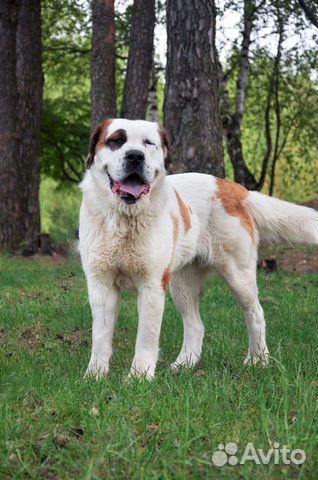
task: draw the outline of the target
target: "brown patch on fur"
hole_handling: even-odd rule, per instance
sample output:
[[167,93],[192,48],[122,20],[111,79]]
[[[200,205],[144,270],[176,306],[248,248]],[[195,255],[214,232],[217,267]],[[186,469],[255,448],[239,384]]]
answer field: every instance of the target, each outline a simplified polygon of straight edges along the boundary
[[105,146],[105,139],[107,135],[108,128],[112,122],[112,119],[108,119],[96,127],[96,128],[92,134],[90,140],[88,154],[85,164],[87,169],[88,169],[92,166],[96,152]]
[[170,148],[170,144],[168,135],[165,129],[161,128],[159,130],[159,134],[161,141],[161,146],[163,150],[165,158],[164,161],[165,167],[168,173],[171,173],[171,167]]
[[98,141],[95,148],[95,153],[105,146],[105,142],[107,135],[109,126],[111,125],[112,121],[112,119],[107,119],[109,120],[105,120],[100,126],[101,127],[100,132],[98,139]]
[[105,142],[106,146],[112,150],[113,151],[119,149],[123,144],[127,142],[127,134],[125,130],[123,129],[119,129],[114,132],[108,137],[107,137]]
[[239,217],[241,225],[245,228],[251,237],[254,244],[256,241],[256,235],[254,222],[252,217],[244,205],[244,203],[249,194],[248,190],[242,186],[236,183],[230,181],[217,178],[216,180],[217,186],[217,196],[221,201],[224,208],[229,215]]
[[175,189],[175,192],[177,199],[181,216],[184,224],[185,232],[187,233],[191,228],[191,222],[190,213],[188,208],[184,203],[178,192]]
[[171,280],[172,274],[171,266],[176,246],[176,244],[179,234],[179,221],[178,217],[174,214],[170,213],[173,225],[173,248],[172,257],[167,268],[166,269],[163,274],[162,281],[162,288],[166,291],[167,291],[169,284]]
[[163,274],[162,281],[162,287],[164,291],[167,291],[169,284],[171,280],[172,274],[170,266],[170,263],[169,265],[166,269]]
[[172,213],[170,213],[173,224],[173,252],[175,249],[176,244],[179,234],[179,221],[177,216]]

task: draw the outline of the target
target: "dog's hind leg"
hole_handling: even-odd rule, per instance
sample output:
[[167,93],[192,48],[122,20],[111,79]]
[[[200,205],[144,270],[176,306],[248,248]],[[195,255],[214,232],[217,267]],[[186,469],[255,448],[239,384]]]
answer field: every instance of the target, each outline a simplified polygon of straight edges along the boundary
[[245,365],[257,364],[260,361],[265,367],[268,363],[269,352],[266,343],[265,333],[266,327],[263,310],[259,302],[258,295],[258,291],[256,279],[256,256],[245,265],[240,264],[236,259],[229,255],[223,267],[216,269],[226,282],[237,299],[243,310],[248,329],[249,341],[249,346],[248,353],[244,362]]
[[170,289],[173,300],[177,309],[182,316],[184,328],[183,343],[181,350],[175,362],[171,365],[172,369],[177,370],[183,366],[193,367],[200,359],[204,334],[204,327],[200,316],[199,307],[199,299],[202,283],[203,282],[201,269],[195,265],[187,265],[179,271],[174,274],[171,282]]

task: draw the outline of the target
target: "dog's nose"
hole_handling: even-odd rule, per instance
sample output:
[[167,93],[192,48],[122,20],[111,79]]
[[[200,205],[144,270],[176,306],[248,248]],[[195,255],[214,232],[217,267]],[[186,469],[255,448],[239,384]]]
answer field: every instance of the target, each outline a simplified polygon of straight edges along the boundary
[[128,152],[127,150],[125,157],[128,162],[132,165],[134,166],[138,166],[145,161],[145,156],[143,152],[139,150],[129,150]]

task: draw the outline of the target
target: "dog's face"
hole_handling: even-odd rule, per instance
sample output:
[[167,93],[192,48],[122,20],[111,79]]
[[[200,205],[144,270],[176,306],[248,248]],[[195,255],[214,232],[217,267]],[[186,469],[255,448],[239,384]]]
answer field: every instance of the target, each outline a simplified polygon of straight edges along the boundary
[[114,119],[116,120],[107,120],[97,127],[91,138],[88,156],[86,162],[86,167],[91,169],[96,180],[121,202],[130,205],[141,202],[150,194],[152,190],[166,174],[166,167],[169,160],[169,147],[166,132],[158,127],[156,123],[138,120]]

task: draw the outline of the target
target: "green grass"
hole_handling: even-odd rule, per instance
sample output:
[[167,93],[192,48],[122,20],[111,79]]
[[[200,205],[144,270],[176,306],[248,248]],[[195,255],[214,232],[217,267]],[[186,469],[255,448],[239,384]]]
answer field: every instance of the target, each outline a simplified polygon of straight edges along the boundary
[[[133,356],[137,317],[134,295],[125,294],[116,331],[112,367],[109,377],[104,381],[82,380],[90,353],[90,314],[84,277],[77,259],[53,266],[51,261],[0,257],[1,365],[1,439],[0,478],[5,479],[167,479],[274,479],[315,478],[317,445],[315,428],[316,420],[316,296],[314,276],[277,273],[259,275],[260,295],[268,322],[268,344],[273,357],[269,368],[244,368],[242,364],[247,349],[247,332],[241,312],[225,286],[218,279],[208,285],[202,300],[202,315],[207,328],[203,356],[198,369],[174,375],[169,371],[169,365],[177,356],[182,336],[181,323],[169,297],[167,301],[161,341],[161,356],[158,366],[156,380],[151,383],[124,382]],[[241,455],[248,441],[267,451],[274,442],[306,450],[307,460],[302,466],[278,464],[258,465],[248,461],[243,465],[217,467],[212,465],[211,458],[219,443],[237,442]]]

